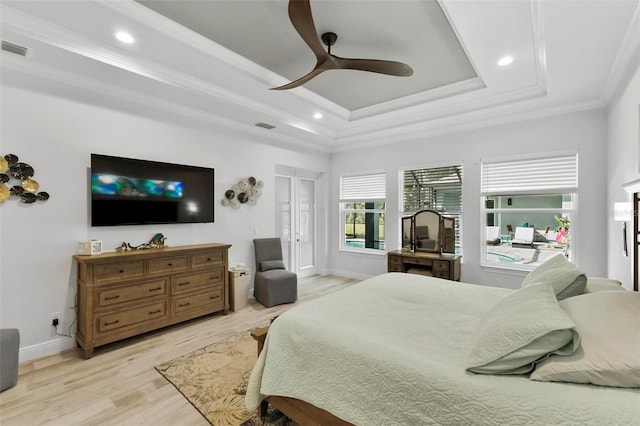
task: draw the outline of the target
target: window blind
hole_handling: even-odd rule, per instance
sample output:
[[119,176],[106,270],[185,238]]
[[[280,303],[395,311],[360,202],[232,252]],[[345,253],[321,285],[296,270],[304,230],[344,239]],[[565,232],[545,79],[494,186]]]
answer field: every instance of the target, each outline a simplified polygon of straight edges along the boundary
[[483,162],[481,168],[481,187],[482,195],[538,194],[551,193],[569,193],[577,191],[578,183],[577,154],[572,155],[498,162]]
[[403,209],[405,214],[413,213],[422,209],[430,209],[438,211],[453,212],[460,212],[462,209],[462,179],[463,171],[462,164],[458,166],[453,166],[423,169],[404,170],[403,175]]
[[375,173],[359,175],[341,176],[340,181],[340,202],[357,201],[384,201],[386,198],[386,175],[383,171],[379,173]]
[[443,213],[445,216],[455,218],[455,243],[458,248],[462,247],[461,231],[462,207],[462,191],[463,169],[462,165],[406,170],[403,173],[403,215],[409,215],[423,209],[430,209]]

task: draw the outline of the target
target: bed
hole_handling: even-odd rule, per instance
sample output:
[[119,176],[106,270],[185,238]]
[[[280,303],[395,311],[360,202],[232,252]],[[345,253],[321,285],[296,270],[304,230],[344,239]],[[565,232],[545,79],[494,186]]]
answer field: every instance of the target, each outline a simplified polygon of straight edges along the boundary
[[[518,291],[450,281],[432,277],[388,272],[345,289],[302,304],[280,315],[271,326],[251,376],[246,397],[247,408],[256,409],[265,398],[302,424],[324,424],[341,422],[359,425],[476,424],[490,425],[525,424],[640,425],[640,389],[636,387],[618,387],[532,380],[530,371],[523,374],[480,374],[469,370],[470,351],[478,345],[480,325],[499,301],[509,300]],[[581,345],[574,326],[568,345]],[[639,317],[632,313],[630,327],[640,330]],[[640,343],[630,345],[636,359],[640,360]],[[320,415],[315,420],[304,417],[311,407]],[[526,299],[521,309],[532,311]],[[560,351],[556,351],[555,358],[561,358]],[[632,371],[633,381],[639,371]],[[584,335],[581,343],[588,343]]]

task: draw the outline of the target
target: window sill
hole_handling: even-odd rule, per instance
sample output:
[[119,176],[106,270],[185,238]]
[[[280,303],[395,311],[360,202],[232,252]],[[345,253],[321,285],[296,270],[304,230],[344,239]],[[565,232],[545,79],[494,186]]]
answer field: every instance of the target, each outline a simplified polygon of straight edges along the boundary
[[522,264],[507,265],[503,264],[486,262],[479,265],[484,270],[490,272],[496,272],[510,274],[510,275],[525,276],[535,268],[535,266],[530,266]]
[[345,253],[354,254],[365,255],[386,256],[386,250],[374,249],[365,249],[349,248],[341,247],[339,250],[340,252]]

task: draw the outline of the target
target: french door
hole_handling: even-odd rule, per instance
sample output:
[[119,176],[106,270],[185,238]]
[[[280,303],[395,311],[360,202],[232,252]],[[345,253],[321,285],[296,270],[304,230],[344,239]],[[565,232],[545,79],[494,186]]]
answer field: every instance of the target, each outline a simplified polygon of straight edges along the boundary
[[287,269],[295,272],[302,277],[316,274],[315,260],[316,256],[316,181],[313,179],[294,176],[276,176],[276,232],[282,240],[283,256]]

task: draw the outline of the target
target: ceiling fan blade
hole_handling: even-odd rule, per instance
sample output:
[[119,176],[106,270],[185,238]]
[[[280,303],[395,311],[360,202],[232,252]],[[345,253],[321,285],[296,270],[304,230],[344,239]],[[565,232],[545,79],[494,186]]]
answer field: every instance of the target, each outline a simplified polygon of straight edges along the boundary
[[288,9],[290,20],[296,30],[304,41],[312,50],[319,62],[324,61],[328,55],[324,49],[320,40],[317,34],[313,19],[309,0],[290,0]]
[[413,69],[408,65],[404,63],[393,61],[370,59],[358,59],[334,57],[335,68],[340,69],[349,69],[366,71],[390,75],[397,76],[411,76],[413,73]]
[[314,68],[313,70],[304,76],[296,80],[282,86],[269,89],[272,90],[282,90],[291,89],[299,86],[305,83],[321,73],[326,69],[322,69]]
[[[313,70],[301,78],[279,87],[271,88],[271,90],[284,90],[297,87],[305,83],[324,71],[334,69],[349,69],[366,71],[397,76],[409,76],[413,74],[412,68],[408,64],[392,61],[369,59],[359,59],[341,58],[331,54],[330,49],[337,37],[334,33],[324,33],[322,39],[329,47],[329,52],[325,51],[319,38],[314,23],[309,0],[289,0],[288,11],[291,23],[303,40],[315,54],[317,62]],[[325,41],[324,35],[329,36]]]

